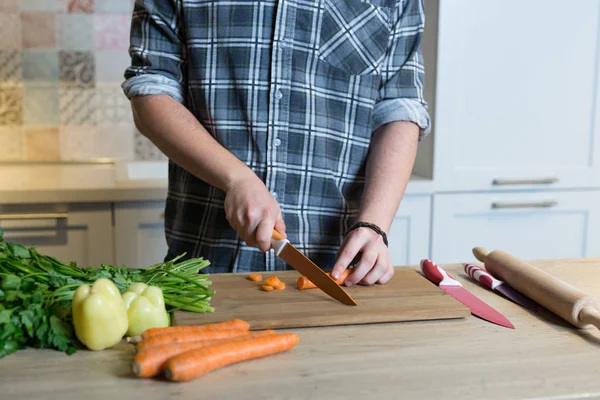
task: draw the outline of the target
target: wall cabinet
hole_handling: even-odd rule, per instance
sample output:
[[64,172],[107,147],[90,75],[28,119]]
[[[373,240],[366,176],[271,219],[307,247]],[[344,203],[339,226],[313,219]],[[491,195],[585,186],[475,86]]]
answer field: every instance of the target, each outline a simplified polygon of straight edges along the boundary
[[586,191],[540,192],[530,193],[489,193],[467,194],[435,194],[433,203],[432,259],[439,263],[477,262],[472,253],[472,248],[479,246],[489,250],[500,249],[508,252],[522,259],[545,259],[600,256],[600,191]]
[[143,268],[163,261],[167,253],[167,245],[164,230],[164,219],[163,215],[165,202],[130,203],[117,203],[114,208],[115,220],[114,230],[115,234],[115,260],[117,265],[123,265],[134,268]]
[[600,153],[598,88],[599,22],[600,1],[596,0],[571,1],[566,8],[564,1],[532,0],[439,0],[439,10],[432,9],[436,6],[432,0],[425,3],[427,13],[439,12],[436,36],[437,46],[436,74],[434,127],[435,131],[434,170],[437,191],[534,189],[600,187]]
[[66,263],[73,261],[82,266],[96,266],[113,262],[113,237],[112,212],[110,204],[82,204],[74,205],[50,204],[46,205],[8,205],[0,206],[0,228],[4,229],[4,240],[28,246],[35,245],[39,252],[52,256]]

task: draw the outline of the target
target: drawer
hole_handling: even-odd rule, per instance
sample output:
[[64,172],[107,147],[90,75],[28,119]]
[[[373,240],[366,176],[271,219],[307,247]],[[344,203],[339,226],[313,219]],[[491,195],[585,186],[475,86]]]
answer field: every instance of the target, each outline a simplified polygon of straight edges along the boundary
[[431,195],[405,195],[400,205],[392,224],[388,235],[389,249],[393,266],[418,265],[420,260],[425,257],[429,257],[430,230],[431,218]]
[[101,264],[114,264],[113,251],[112,220],[112,209],[110,204],[102,204],[68,205],[52,204],[20,205],[0,206],[0,226],[3,230],[5,240],[29,247],[35,245],[38,251],[43,254],[52,256],[65,263],[75,262],[80,266],[90,266],[97,267]]
[[432,259],[439,263],[471,262],[476,260],[472,254],[472,248],[478,246],[484,247],[490,250],[499,249],[509,252],[522,259],[544,259],[597,256],[600,252],[600,191],[545,192],[545,191],[525,193],[438,194],[434,196],[433,205]]

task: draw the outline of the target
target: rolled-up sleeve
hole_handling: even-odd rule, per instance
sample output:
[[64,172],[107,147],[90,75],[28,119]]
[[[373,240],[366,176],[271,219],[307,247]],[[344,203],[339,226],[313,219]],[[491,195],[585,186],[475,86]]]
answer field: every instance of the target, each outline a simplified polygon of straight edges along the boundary
[[430,117],[427,110],[428,106],[423,96],[424,70],[421,46],[421,39],[424,28],[425,19],[423,5],[423,0],[407,0],[397,2],[401,5],[396,7],[393,29],[387,54],[382,67],[382,81],[379,92],[379,97],[372,114],[373,131],[382,125],[395,121],[410,121],[416,123],[420,128],[419,141],[429,134],[431,127]]
[[164,94],[169,95],[179,102],[184,103],[184,79],[183,66],[185,59],[185,44],[180,30],[181,0],[136,0],[131,23],[129,54],[131,58],[131,64],[125,71],[124,76],[125,80],[122,84],[122,88],[125,94],[129,99],[138,95]]

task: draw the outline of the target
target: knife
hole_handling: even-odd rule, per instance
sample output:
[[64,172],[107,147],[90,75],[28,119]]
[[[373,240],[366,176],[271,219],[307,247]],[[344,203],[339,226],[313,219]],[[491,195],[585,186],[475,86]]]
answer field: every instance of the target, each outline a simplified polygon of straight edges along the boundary
[[477,266],[470,264],[464,264],[465,272],[472,278],[476,280],[485,286],[502,294],[507,298],[520,305],[530,310],[535,311],[539,310],[536,303],[511,287],[504,282],[495,278],[487,271]]
[[275,230],[273,230],[271,244],[277,256],[284,260],[300,273],[305,276],[320,289],[333,298],[344,304],[356,306],[357,304],[347,292],[334,280],[325,272],[304,255],[291,244],[288,239]]
[[456,280],[440,267],[428,259],[423,259],[421,262],[421,268],[426,278],[438,286],[445,292],[470,309],[472,314],[486,320],[496,324],[514,329],[514,325],[504,316],[484,302],[466,290],[461,283]]

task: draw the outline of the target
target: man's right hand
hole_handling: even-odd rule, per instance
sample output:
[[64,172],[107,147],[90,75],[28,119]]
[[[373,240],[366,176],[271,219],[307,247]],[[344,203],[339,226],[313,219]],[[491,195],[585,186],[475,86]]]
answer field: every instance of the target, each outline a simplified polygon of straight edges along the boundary
[[252,173],[229,184],[226,188],[226,195],[224,204],[227,220],[248,246],[257,247],[264,252],[268,251],[271,246],[271,239],[273,228],[285,236],[285,226],[278,201],[271,195],[264,184],[256,175]]

